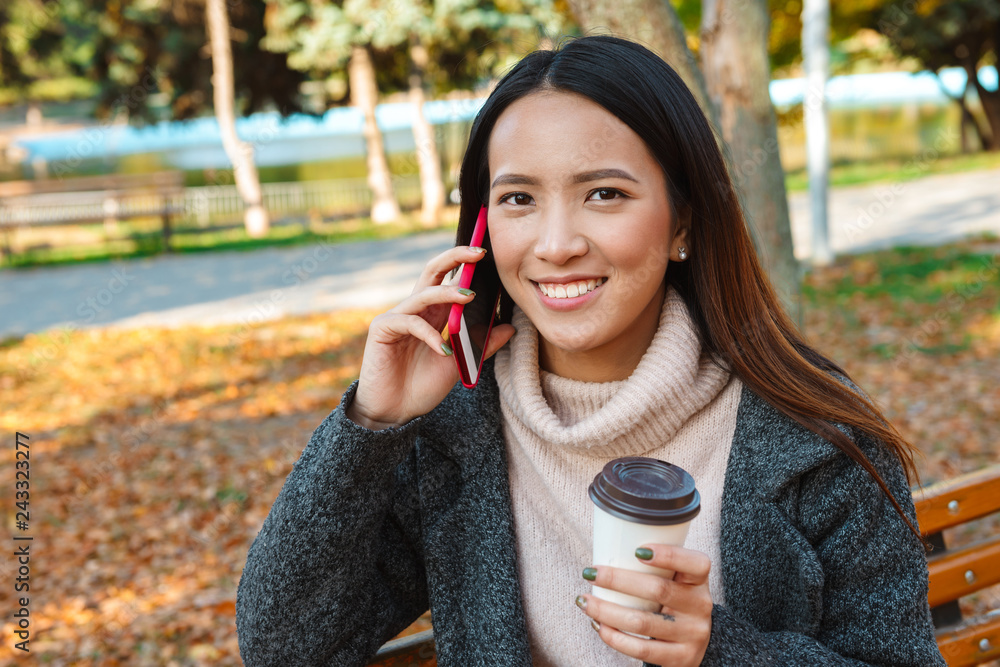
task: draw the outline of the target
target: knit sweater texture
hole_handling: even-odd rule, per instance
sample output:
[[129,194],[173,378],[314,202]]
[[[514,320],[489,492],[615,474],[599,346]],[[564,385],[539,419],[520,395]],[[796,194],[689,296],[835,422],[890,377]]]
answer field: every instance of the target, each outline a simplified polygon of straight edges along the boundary
[[[581,577],[582,568],[592,565],[592,532],[593,504],[585,490],[607,461],[621,456],[645,456],[675,463],[694,477],[702,500],[701,512],[691,524],[685,546],[708,554],[713,563],[720,563],[720,513],[723,484],[742,385],[737,378],[702,356],[700,341],[685,304],[676,291],[668,289],[654,337],[633,373],[626,380],[596,383],[567,379],[539,369],[538,330],[517,307],[512,320],[518,334],[498,353],[495,366],[506,442],[518,564],[533,664],[537,667],[552,665],[596,665],[637,667],[642,662],[611,649],[591,628],[587,617],[570,601],[591,589]],[[721,570],[711,569],[709,587],[715,603],[724,604]]]
[[[490,361],[474,391],[457,386],[435,410],[398,428],[372,432],[345,417],[356,383],[317,430],[293,467],[249,551],[237,591],[236,621],[240,651],[245,665],[360,666],[429,607],[432,613],[438,662],[443,667],[531,665],[531,657],[522,602],[498,389]],[[744,385],[726,473],[721,512],[721,564],[727,604],[713,607],[711,639],[702,666],[892,665],[898,667],[942,667],[927,606],[927,569],[923,549],[865,471],[829,443],[777,411]],[[912,519],[916,518],[901,464],[880,444],[850,432]]]

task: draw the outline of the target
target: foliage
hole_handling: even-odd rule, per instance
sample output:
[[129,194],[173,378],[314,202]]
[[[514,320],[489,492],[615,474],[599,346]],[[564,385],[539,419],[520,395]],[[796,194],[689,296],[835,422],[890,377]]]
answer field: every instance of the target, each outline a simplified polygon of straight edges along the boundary
[[[211,110],[212,90],[211,83],[212,65],[209,51],[203,0],[177,0],[173,2],[74,0],[44,3],[39,0],[11,0],[5,27],[0,42],[0,55],[5,48],[19,57],[21,68],[0,71],[0,86],[18,84],[24,89],[27,82],[70,72],[98,82],[98,116],[108,117],[127,112],[129,118],[138,122],[156,120],[164,113],[173,119],[188,119]],[[264,0],[245,0],[229,4],[239,114],[274,107],[285,114],[300,110],[299,87],[305,78],[301,72],[288,68],[286,56],[261,49],[258,44],[264,35]]]
[[889,6],[880,13],[878,25],[900,55],[914,57],[925,67],[934,71],[951,66],[963,67],[978,97],[989,127],[987,132],[967,107],[963,95],[956,98],[965,113],[964,121],[975,127],[983,147],[989,150],[1000,150],[1000,90],[988,90],[980,80],[977,73],[981,66],[990,63],[997,64],[997,56],[1000,51],[1000,4],[994,0],[912,0],[910,4]]
[[40,0],[4,0],[0,5],[0,88],[12,89],[23,96],[38,99],[72,99],[80,90],[39,92],[37,86],[46,82],[71,80],[83,74],[77,63],[79,58],[86,57],[86,40],[67,39],[60,13],[78,14],[79,2],[67,0],[62,3],[45,3]]
[[556,38],[571,28],[566,7],[551,0],[506,0],[496,3],[482,0],[343,0],[321,5],[305,0],[268,0],[267,36],[263,43],[264,48],[289,54],[289,64],[321,80],[331,78],[340,83],[329,88],[345,94],[344,68],[354,45],[369,47],[378,74],[380,90],[406,90],[410,64],[407,52],[410,42],[419,42],[427,49],[430,61],[425,77],[426,84],[435,93],[460,88],[471,88],[494,76],[525,52],[535,48],[543,37]]
[[889,5],[878,14],[878,29],[887,36],[899,54],[916,58],[928,69],[937,71],[945,67],[974,65],[979,66],[996,61],[997,50],[1000,46],[996,41],[1000,36],[1000,4],[993,0],[913,0],[909,3]]
[[[883,64],[888,54],[881,48],[882,42],[875,31],[879,14],[889,3],[884,0],[838,0],[830,3],[830,59],[832,72],[849,71],[861,61],[873,61],[878,64]],[[802,63],[801,41],[803,0],[767,0],[771,19],[768,46],[772,69],[784,73]],[[700,29],[702,0],[672,0],[684,25],[693,49],[697,51],[698,39],[689,37],[698,35]]]

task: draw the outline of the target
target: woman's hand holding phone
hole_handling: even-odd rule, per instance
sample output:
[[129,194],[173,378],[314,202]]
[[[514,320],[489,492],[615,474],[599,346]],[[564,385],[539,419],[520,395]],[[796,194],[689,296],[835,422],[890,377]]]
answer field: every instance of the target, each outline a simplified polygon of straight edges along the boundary
[[[422,273],[411,295],[396,307],[374,318],[369,329],[357,392],[346,414],[356,424],[375,430],[401,425],[434,409],[444,398],[459,379],[458,367],[444,345],[441,332],[446,324],[453,303],[470,303],[474,296],[460,293],[458,285],[442,285],[448,274],[463,263],[476,263],[485,256],[485,251],[464,246],[457,246],[442,253],[429,262]],[[516,333],[512,325],[505,324],[494,327],[485,355],[490,357]]]

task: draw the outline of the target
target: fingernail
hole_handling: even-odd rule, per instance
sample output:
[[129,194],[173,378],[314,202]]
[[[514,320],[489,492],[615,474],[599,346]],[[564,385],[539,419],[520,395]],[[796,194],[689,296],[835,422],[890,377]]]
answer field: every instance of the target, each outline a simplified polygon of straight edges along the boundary
[[457,291],[464,296],[475,296],[475,292],[470,289],[465,288],[461,288]]
[[653,551],[647,548],[640,547],[636,549],[635,554],[636,557],[643,560],[651,560],[654,554]]
[[470,250],[474,252],[482,254],[482,253],[486,253],[486,249],[482,247],[470,246],[469,249]]
[[591,618],[591,625],[594,630],[599,632],[600,628],[600,624],[595,620]]
[[597,574],[597,569],[588,567],[584,569],[582,574],[583,578],[589,581],[595,581]]
[[452,356],[453,352],[452,348],[446,343],[442,342],[441,347],[444,352],[447,356]]
[[576,605],[581,609],[586,609],[587,603],[586,599],[582,596],[577,596],[575,600]]

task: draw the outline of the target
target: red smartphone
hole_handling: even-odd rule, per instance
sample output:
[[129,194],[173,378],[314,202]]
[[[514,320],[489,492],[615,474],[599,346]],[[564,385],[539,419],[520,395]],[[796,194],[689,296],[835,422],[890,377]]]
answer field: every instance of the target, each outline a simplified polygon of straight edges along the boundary
[[[463,387],[472,388],[477,384],[491,332],[497,317],[500,304],[501,286],[492,257],[488,255],[476,263],[461,265],[458,283],[459,287],[471,289],[477,294],[469,304],[453,304],[448,321],[447,332],[459,370]],[[471,246],[489,248],[487,224],[487,209],[484,205],[480,210],[470,243]]]

